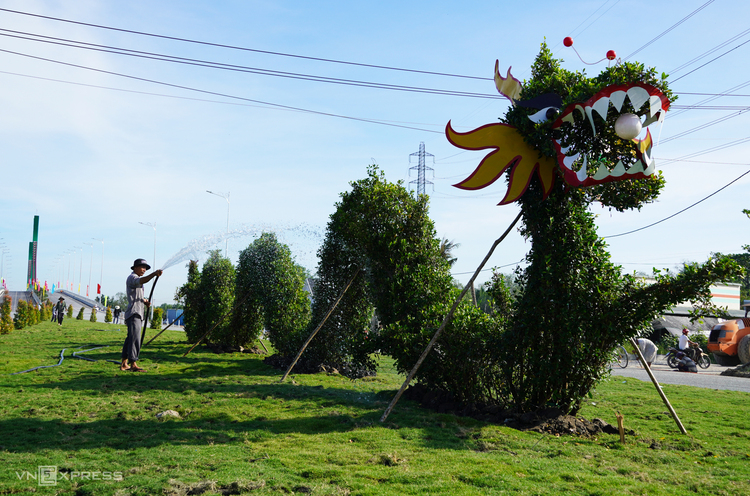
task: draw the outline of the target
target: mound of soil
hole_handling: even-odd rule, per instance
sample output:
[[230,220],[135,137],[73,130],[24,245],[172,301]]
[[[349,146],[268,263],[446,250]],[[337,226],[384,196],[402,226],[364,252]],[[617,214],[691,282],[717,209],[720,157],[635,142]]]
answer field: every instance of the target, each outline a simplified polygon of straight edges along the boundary
[[[326,364],[311,360],[307,360],[303,357],[294,365],[293,373],[311,374],[323,372],[324,373],[339,374],[352,379],[356,379],[366,377],[371,377],[376,375],[376,371],[360,367],[354,367],[348,364]],[[264,359],[264,363],[285,371],[293,361],[294,357],[290,357],[274,354]]]
[[720,374],[726,376],[732,376],[739,377],[750,378],[750,363],[742,365],[737,367],[725,370]]
[[[590,421],[583,418],[567,415],[557,408],[549,408],[532,412],[520,413],[505,409],[495,405],[462,405],[454,401],[450,393],[439,391],[433,391],[422,385],[418,384],[409,387],[404,393],[404,397],[421,403],[425,407],[435,410],[440,413],[450,413],[461,416],[467,416],[481,420],[510,427],[519,430],[562,435],[594,436],[602,433],[615,434],[619,433],[618,429],[601,419],[596,418]],[[627,434],[635,434],[631,429]]]

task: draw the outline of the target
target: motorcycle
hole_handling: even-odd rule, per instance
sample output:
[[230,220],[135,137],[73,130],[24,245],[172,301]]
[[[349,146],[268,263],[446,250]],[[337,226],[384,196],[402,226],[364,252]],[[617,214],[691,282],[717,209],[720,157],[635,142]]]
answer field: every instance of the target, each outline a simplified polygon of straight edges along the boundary
[[[695,362],[697,366],[703,369],[709,368],[710,364],[710,359],[708,354],[704,353],[700,346],[692,346],[688,353],[683,352]],[[676,348],[670,347],[666,357],[667,364],[671,368],[677,368],[680,360],[677,356],[677,354],[683,351]]]

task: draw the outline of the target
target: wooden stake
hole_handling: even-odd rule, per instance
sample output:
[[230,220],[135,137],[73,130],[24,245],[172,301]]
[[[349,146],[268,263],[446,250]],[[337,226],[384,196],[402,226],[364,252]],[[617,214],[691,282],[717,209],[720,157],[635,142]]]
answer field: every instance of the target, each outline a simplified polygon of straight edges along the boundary
[[165,331],[171,327],[178,319],[179,321],[179,316],[178,318],[169,323],[169,325],[167,326],[157,334],[153,337],[145,344],[141,347],[143,348],[152,342]]
[[262,346],[266,352],[267,354],[268,352],[268,350],[263,342],[261,338],[259,338],[259,341]]
[[618,411],[616,415],[620,437],[621,443],[625,445],[624,426],[624,418],[622,414]]
[[225,320],[227,316],[231,315],[237,306],[242,305],[251,293],[249,291],[242,299],[238,304],[236,303],[229,311],[225,313],[219,321],[194,344],[182,357],[186,356],[196,347],[220,324]]
[[683,435],[688,433],[680,420],[676,412],[667,398],[655,377],[650,367],[643,356],[637,343],[634,338],[630,338],[631,343],[635,349],[635,351],[639,358],[656,389],[677,425]]
[[289,374],[297,362],[308,345],[327,320],[355,279],[361,269],[357,268],[354,274],[335,302],[331,307],[321,322],[308,338],[287,370],[279,382],[283,382]]
[[505,238],[520,219],[522,215],[521,211],[517,216],[501,237],[496,240],[485,257],[476,270],[474,274],[459,296],[455,301],[451,309],[421,355],[397,393],[385,411],[380,420],[381,423],[385,421],[403,393],[415,375],[424,360],[429,353],[454,313],[466,293],[473,284],[479,273],[491,256],[495,249]]

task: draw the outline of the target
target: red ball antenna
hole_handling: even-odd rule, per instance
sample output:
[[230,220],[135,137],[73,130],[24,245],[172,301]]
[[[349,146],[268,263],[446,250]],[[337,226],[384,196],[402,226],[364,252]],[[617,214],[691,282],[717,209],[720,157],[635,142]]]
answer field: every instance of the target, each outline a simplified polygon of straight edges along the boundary
[[611,61],[616,59],[617,55],[614,50],[610,50],[606,52],[606,57],[598,61],[593,63],[589,63],[584,61],[573,45],[573,37],[568,36],[563,39],[563,44],[565,47],[572,48],[576,53],[581,61],[585,64],[590,65],[594,65],[600,63],[606,59]]

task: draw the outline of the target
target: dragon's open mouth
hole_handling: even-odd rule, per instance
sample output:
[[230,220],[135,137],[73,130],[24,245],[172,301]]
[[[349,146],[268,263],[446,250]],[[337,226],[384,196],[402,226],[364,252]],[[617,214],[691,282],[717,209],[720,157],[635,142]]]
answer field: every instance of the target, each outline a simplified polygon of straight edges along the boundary
[[[598,135],[596,125],[608,125],[614,121],[614,116],[627,112],[635,113],[642,121],[642,126],[646,127],[654,122],[662,122],[669,107],[669,101],[659,89],[648,84],[637,82],[624,85],[612,85],[601,90],[584,103],[575,103],[568,105],[552,125],[552,130],[566,132],[567,124],[573,126],[589,124],[593,132],[592,142]],[[589,150],[578,150],[571,146],[563,146],[564,138],[552,140],[558,164],[564,174],[566,183],[572,186],[590,186],[627,178],[631,179],[642,178],[653,174],[655,165],[652,155],[652,141],[648,129],[645,138],[628,140],[636,145],[631,156],[617,162],[611,171],[604,162]],[[589,170],[594,171],[593,175],[589,176]]]

